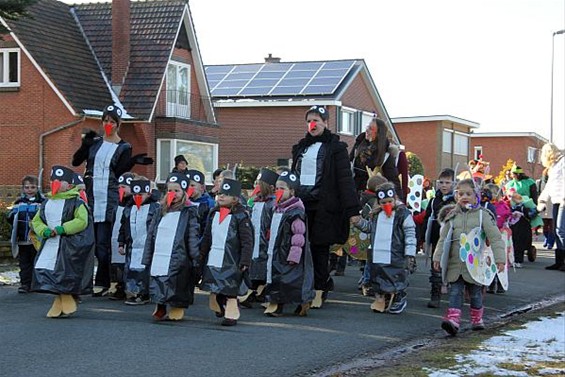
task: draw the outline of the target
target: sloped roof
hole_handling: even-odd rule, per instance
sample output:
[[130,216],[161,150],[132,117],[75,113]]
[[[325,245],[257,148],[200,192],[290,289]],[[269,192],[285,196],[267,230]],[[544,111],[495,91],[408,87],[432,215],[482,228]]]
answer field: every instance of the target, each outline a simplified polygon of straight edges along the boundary
[[31,18],[23,18],[17,21],[6,21],[11,30],[58,89],[70,103],[77,113],[81,113],[85,109],[101,109],[111,101],[111,96],[93,55],[71,13],[68,5],[54,0],[42,0],[28,8]]
[[[120,95],[124,108],[134,117],[140,119],[149,119],[164,75],[186,4],[183,0],[163,0],[147,2],[131,2],[131,9],[130,64]],[[88,4],[75,5],[74,9],[78,19],[107,77],[111,78],[111,51],[112,47],[111,32],[111,3],[94,3]]]

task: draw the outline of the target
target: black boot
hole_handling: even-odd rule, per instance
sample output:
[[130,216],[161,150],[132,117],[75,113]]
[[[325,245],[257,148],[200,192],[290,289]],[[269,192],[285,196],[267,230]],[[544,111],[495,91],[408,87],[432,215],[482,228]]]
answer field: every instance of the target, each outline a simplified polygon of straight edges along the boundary
[[565,250],[560,249],[556,249],[555,252],[555,263],[552,265],[545,267],[546,270],[558,270],[563,266],[565,265]]
[[427,305],[428,308],[438,308],[440,307],[441,295],[441,284],[434,283],[432,284],[431,293],[431,298]]

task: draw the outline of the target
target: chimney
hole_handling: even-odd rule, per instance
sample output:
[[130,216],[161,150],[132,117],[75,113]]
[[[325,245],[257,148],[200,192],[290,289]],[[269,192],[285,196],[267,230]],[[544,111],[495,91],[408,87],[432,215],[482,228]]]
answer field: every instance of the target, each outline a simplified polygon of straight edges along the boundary
[[130,35],[131,25],[130,16],[131,0],[112,0],[111,13],[111,18],[112,24],[111,28],[112,42],[112,52],[111,81],[112,87],[118,96],[119,96],[122,87],[128,70],[130,55]]
[[280,63],[281,59],[280,57],[273,57],[271,53],[269,53],[267,57],[264,58],[266,64],[267,63]]

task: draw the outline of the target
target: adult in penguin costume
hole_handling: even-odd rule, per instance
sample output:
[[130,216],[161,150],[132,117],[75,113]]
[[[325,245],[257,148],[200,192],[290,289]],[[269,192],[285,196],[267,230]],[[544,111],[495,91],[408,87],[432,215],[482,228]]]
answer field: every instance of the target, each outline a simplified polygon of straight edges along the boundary
[[127,297],[126,304],[131,305],[142,305],[149,302],[149,269],[142,262],[148,230],[155,214],[160,211],[160,205],[151,194],[151,182],[143,177],[138,177],[138,179],[130,181],[130,186],[135,205],[127,207],[123,212],[121,219],[121,225],[118,238],[118,252],[125,255],[124,271],[125,291]]
[[94,241],[93,227],[89,227],[89,215],[85,204],[79,197],[78,189],[72,187],[73,171],[63,166],[54,166],[51,171],[51,195],[42,205],[40,210],[32,220],[32,226],[35,233],[43,238],[42,245],[35,263],[33,284],[32,289],[38,292],[55,294],[56,296],[47,316],[53,318],[71,315],[78,309],[73,296],[81,294],[84,286],[83,276]]
[[[93,279],[95,263],[95,245],[93,244],[86,260],[85,269],[83,276],[82,290],[81,295],[93,294]],[[84,202],[88,211],[88,227],[87,231],[94,235],[94,228],[93,217],[88,205],[88,200],[86,194],[86,189],[82,175],[74,172],[72,184],[79,194],[79,198]],[[77,302],[82,302],[76,294],[74,297]]]
[[267,279],[266,298],[269,304],[264,313],[270,316],[281,316],[285,304],[297,305],[294,314],[301,316],[306,316],[312,300],[315,296],[314,285],[314,273],[311,254],[307,238],[306,216],[304,206],[300,198],[295,196],[295,192],[299,187],[299,179],[294,173],[282,172],[276,183],[276,192],[277,202],[270,229],[270,236],[268,248],[269,262],[267,268]]
[[249,275],[252,285],[245,296],[239,298],[242,306],[251,307],[253,301],[264,302],[264,290],[267,278],[267,265],[268,255],[267,251],[269,243],[271,221],[276,201],[274,193],[276,183],[279,175],[270,169],[262,168],[256,178],[254,189],[251,196],[252,205],[251,214],[251,219],[254,229],[254,245],[251,266],[250,265]]
[[359,199],[352,176],[347,150],[347,144],[339,140],[339,136],[332,133],[329,129],[329,112],[324,106],[312,106],[306,113],[305,117],[307,128],[306,136],[291,148],[293,161],[292,169],[300,178],[300,187],[296,195],[304,202],[308,221],[308,231],[311,250],[314,265],[316,297],[313,301],[312,308],[320,308],[329,291],[333,290],[333,281],[329,275],[329,264],[330,244],[343,244],[348,240],[350,226],[349,221],[351,217],[359,218],[360,206]]
[[193,301],[192,286],[199,277],[200,268],[199,263],[200,254],[198,247],[199,228],[196,211],[196,207],[187,205],[187,193],[189,182],[185,174],[171,173],[167,179],[167,193],[161,203],[161,211],[156,211],[148,231],[142,263],[150,269],[150,291],[151,299],[156,305],[153,315],[154,320],[163,320],[167,314],[167,306],[169,306],[168,316],[169,320],[182,320],[184,316],[184,311]]
[[103,110],[102,121],[104,132],[103,136],[99,136],[94,130],[89,130],[82,136],[82,144],[73,156],[72,165],[77,167],[86,161],[86,167],[84,176],[89,206],[93,213],[96,242],[96,257],[98,261],[98,267],[95,279],[95,296],[101,296],[106,295],[110,286],[111,242],[112,227],[118,202],[118,177],[129,170],[136,164],[148,165],[153,163],[152,159],[143,154],[132,156],[132,150],[131,145],[123,140],[118,134],[121,122],[122,111],[117,105],[111,104]]
[[355,225],[364,232],[371,234],[372,248],[368,255],[368,263],[371,263],[371,279],[376,296],[371,308],[376,312],[382,312],[386,311],[393,314],[399,314],[404,310],[407,304],[405,291],[408,286],[409,272],[415,262],[416,244],[415,225],[411,213],[396,196],[394,184],[387,182],[377,188],[377,195],[379,206],[374,211],[372,220],[360,219]]
[[[253,229],[249,215],[239,200],[241,193],[241,183],[235,180],[224,178],[221,185],[219,193],[216,197],[217,205],[210,213],[209,220],[200,246],[203,271],[201,289],[210,292],[209,303],[210,309],[214,311],[218,317],[223,317],[222,326],[235,326],[240,315],[238,306],[237,297],[244,277],[250,265],[253,249]],[[249,286],[251,282],[245,282]]]

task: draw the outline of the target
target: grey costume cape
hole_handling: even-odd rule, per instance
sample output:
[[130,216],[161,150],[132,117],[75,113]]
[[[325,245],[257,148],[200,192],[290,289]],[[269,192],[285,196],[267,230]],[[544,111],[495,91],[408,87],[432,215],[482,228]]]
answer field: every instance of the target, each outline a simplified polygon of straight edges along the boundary
[[179,211],[168,212],[163,217],[160,211],[155,211],[147,236],[142,263],[150,268],[150,293],[152,302],[159,304],[168,304],[174,307],[187,308],[193,301],[192,287],[194,283],[199,257],[198,240],[199,228],[196,210],[196,206],[185,206]]
[[[272,229],[271,237],[276,237],[274,243],[271,270],[271,281],[266,288],[266,297],[268,302],[282,304],[302,304],[310,301],[315,297],[314,284],[314,272],[312,259],[308,237],[307,222],[304,208],[292,207],[283,213],[278,230]],[[299,264],[291,265],[287,261],[291,247],[292,230],[291,229],[292,223],[297,219],[303,220],[306,231],[304,235],[305,239],[305,244],[302,249],[302,253]]]
[[152,220],[156,213],[160,211],[160,205],[150,195],[138,210],[136,205],[125,207],[121,218],[115,221],[121,221],[121,224],[118,239],[118,244],[123,244],[126,250],[124,269],[124,280],[125,290],[129,293],[136,295],[147,295],[149,292],[149,268],[142,264],[141,261],[143,255],[148,233]]
[[[44,240],[35,262],[32,290],[43,293],[66,294],[73,294],[77,295],[91,292],[92,288],[94,234],[92,218],[89,212],[87,228],[77,234],[60,236],[55,264],[53,269],[39,268],[37,263],[40,258],[45,246]],[[77,197],[65,200],[62,211],[61,224],[74,219],[74,210],[85,203]],[[39,212],[39,216],[44,223],[48,224],[45,213],[45,209],[51,198],[43,203]]]
[[238,203],[226,217],[223,222],[219,223],[220,212],[218,206],[210,212],[208,224],[201,242],[201,258],[204,265],[201,289],[212,293],[225,295],[229,297],[236,297],[240,292],[240,287],[244,278],[243,274],[240,269],[241,266],[250,266],[253,248],[253,229],[249,215],[242,205]]
[[254,246],[252,260],[249,272],[249,279],[262,282],[266,281],[267,269],[267,263],[268,257],[267,252],[269,241],[269,234],[271,222],[275,205],[275,201],[274,196],[270,196],[264,201],[257,201],[255,202],[252,210],[251,219],[254,229]]
[[415,256],[416,248],[415,225],[410,211],[403,205],[397,205],[394,212],[394,217],[392,227],[391,240],[389,245],[378,245],[380,249],[387,249],[390,259],[390,263],[380,263],[374,260],[375,250],[375,241],[377,232],[383,233],[386,230],[379,226],[379,215],[382,211],[375,213],[374,218],[370,221],[364,219],[356,226],[364,232],[370,233],[373,246],[372,250],[368,254],[368,263],[371,263],[371,281],[376,292],[383,293],[394,293],[405,290],[409,284],[408,278],[409,274],[406,264],[406,257],[411,256]]
[[73,166],[79,166],[82,162],[86,160],[86,169],[84,174],[88,203],[92,211],[95,222],[113,222],[117,206],[119,201],[118,184],[118,177],[129,170],[131,166],[131,145],[123,140],[116,144],[108,142],[104,142],[102,138],[97,138],[93,145],[87,148],[82,147],[74,154],[72,162]]

